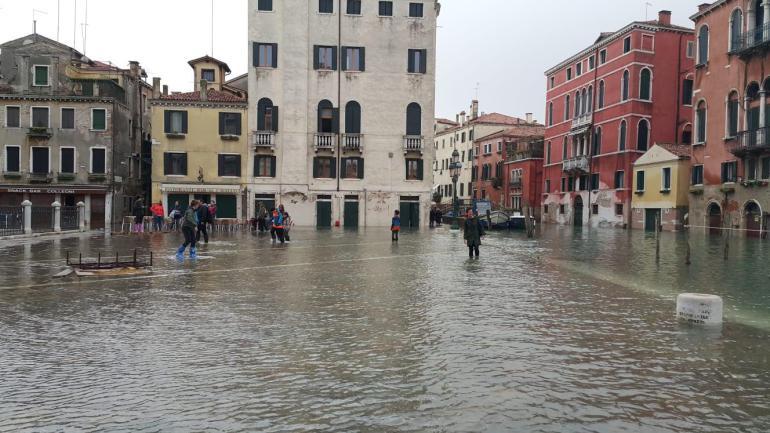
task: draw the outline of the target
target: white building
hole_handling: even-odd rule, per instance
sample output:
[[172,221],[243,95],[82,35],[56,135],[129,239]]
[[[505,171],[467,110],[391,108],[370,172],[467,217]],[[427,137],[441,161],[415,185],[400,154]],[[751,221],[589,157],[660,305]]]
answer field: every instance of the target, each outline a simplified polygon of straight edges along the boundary
[[439,193],[443,196],[452,197],[452,181],[449,169],[453,151],[457,148],[463,166],[457,185],[457,195],[460,200],[468,201],[472,199],[473,184],[474,180],[472,174],[474,162],[473,148],[475,139],[483,137],[506,130],[514,126],[533,123],[532,117],[529,113],[526,120],[497,113],[479,113],[479,101],[473,100],[468,114],[464,111],[456,115],[456,121],[452,122],[445,119],[435,119],[435,126],[436,133],[433,142],[435,153],[435,159],[433,167],[434,187],[434,193]]
[[426,225],[431,198],[433,153],[433,120],[435,93],[436,20],[440,7],[437,0],[410,1],[312,0],[249,0],[250,67],[248,81],[251,167],[247,190],[249,197],[249,215],[254,216],[260,201],[268,207],[283,203],[298,225],[328,227],[338,221],[346,227],[389,226],[394,211],[400,208],[403,227]]

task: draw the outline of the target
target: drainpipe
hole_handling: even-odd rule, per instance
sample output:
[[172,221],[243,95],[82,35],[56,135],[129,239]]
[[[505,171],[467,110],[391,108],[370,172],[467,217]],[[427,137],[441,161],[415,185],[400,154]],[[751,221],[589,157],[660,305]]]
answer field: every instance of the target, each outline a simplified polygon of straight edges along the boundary
[[337,111],[338,109],[337,117],[338,115],[337,123],[338,129],[337,134],[337,142],[336,163],[337,173],[335,173],[337,182],[337,192],[340,192],[341,181],[340,176],[343,169],[340,165],[341,163],[341,106],[341,86],[342,80],[341,73],[343,65],[341,64],[342,52],[341,42],[342,26],[342,0],[338,0],[338,7],[337,11],[338,15],[338,40],[337,44],[338,50],[337,55],[338,67],[337,71],[338,77],[338,87],[337,91],[338,95]]
[[674,127],[674,142],[678,145],[680,142],[680,138],[678,135],[678,129],[680,122],[680,115],[681,105],[679,100],[680,96],[682,80],[682,50],[682,46],[683,36],[680,32],[679,39],[678,48],[677,85],[676,84],[677,91],[674,96],[676,107],[676,115]]
[[598,46],[594,52],[594,64],[593,93],[591,96],[592,105],[591,110],[591,126],[588,139],[589,141],[589,155],[591,156],[589,159],[589,176],[588,213],[588,225],[591,226],[592,216],[592,209],[593,205],[591,197],[592,193],[590,182],[593,172],[593,160],[592,149],[594,146],[595,135],[593,129],[596,108],[598,104],[596,96],[598,93],[598,81],[599,55]]

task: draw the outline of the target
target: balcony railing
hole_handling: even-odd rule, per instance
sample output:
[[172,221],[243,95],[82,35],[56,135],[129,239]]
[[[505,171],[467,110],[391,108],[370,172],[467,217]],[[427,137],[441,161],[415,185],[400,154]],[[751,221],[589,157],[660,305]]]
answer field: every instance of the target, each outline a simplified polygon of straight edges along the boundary
[[727,145],[730,152],[737,156],[742,156],[748,153],[757,152],[763,152],[770,151],[770,127],[765,127],[754,130],[738,132],[738,138]]
[[51,137],[53,133],[51,128],[41,127],[32,127],[28,129],[27,135],[30,137],[47,139]]
[[416,136],[408,135],[404,137],[404,149],[405,153],[408,152],[418,152],[422,153],[424,144],[424,140],[422,136]]
[[315,151],[317,152],[320,150],[328,150],[333,152],[336,150],[337,142],[337,135],[333,133],[316,133],[314,137],[314,143]]
[[574,117],[572,121],[572,129],[576,129],[591,125],[592,118],[591,113],[587,113]]
[[564,160],[563,165],[563,172],[583,172],[587,173],[589,170],[589,160],[588,156],[585,155],[576,157]]
[[359,152],[363,151],[363,134],[344,134],[343,139],[343,146],[344,150],[349,151],[359,151]]
[[272,149],[275,145],[275,131],[253,131],[253,145],[257,148],[267,148]]
[[512,187],[521,187],[522,185],[522,178],[519,176],[515,176],[517,177],[512,177],[509,181],[509,185]]
[[764,25],[735,36],[731,42],[730,53],[743,55],[751,53],[755,48],[758,48],[770,42],[770,24],[766,24]]
[[51,183],[54,177],[52,172],[30,172],[28,176],[30,183]]

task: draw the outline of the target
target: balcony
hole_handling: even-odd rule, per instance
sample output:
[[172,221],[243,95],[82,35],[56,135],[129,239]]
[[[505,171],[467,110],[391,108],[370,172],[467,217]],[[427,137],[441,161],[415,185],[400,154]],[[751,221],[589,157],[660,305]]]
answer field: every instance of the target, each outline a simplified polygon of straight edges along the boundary
[[770,152],[770,126],[749,131],[742,131],[738,133],[737,139],[727,144],[729,151],[735,155],[741,157],[750,154],[755,153]]
[[47,139],[51,138],[53,133],[51,128],[39,127],[32,127],[28,129],[27,135],[32,138]]
[[343,151],[352,151],[363,152],[363,134],[343,134]]
[[272,150],[275,146],[275,131],[254,131],[252,135],[252,143],[256,149],[267,149]]
[[579,116],[574,117],[572,121],[572,127],[571,125],[572,130],[585,128],[590,126],[592,121],[592,113],[587,113]]
[[107,180],[107,174],[105,173],[88,173],[88,181],[91,182],[99,183],[104,182]]
[[737,54],[744,58],[749,57],[756,53],[760,53],[767,49],[770,41],[770,24],[765,24],[764,26],[758,27],[733,38],[730,49],[730,54]]
[[29,183],[52,183],[54,177],[52,172],[29,172]]
[[76,174],[74,173],[66,173],[61,172],[57,173],[57,181],[71,181],[76,179]]
[[517,177],[512,177],[509,181],[509,186],[516,188],[520,188],[522,185],[522,180],[521,176],[515,176]]
[[337,135],[333,133],[316,133],[314,137],[314,147],[316,152],[323,150],[334,152],[336,150],[337,142]]
[[404,153],[413,152],[417,152],[422,153],[424,148],[424,138],[421,136],[406,135],[404,138]]
[[563,160],[563,172],[585,173],[589,173],[589,157],[585,155]]

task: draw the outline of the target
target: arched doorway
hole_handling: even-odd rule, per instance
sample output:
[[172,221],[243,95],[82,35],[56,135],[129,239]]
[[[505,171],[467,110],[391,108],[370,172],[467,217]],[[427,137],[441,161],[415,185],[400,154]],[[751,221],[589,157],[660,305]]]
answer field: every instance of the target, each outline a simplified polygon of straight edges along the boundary
[[581,196],[576,196],[574,204],[574,225],[579,227],[583,225],[583,210],[584,206],[583,204],[583,200]]
[[720,206],[715,203],[711,203],[707,210],[707,221],[708,229],[710,234],[717,235],[721,234],[722,219],[722,215]]
[[759,205],[754,201],[750,201],[745,205],[744,212],[746,224],[747,237],[754,238],[760,238],[762,233],[762,214]]

